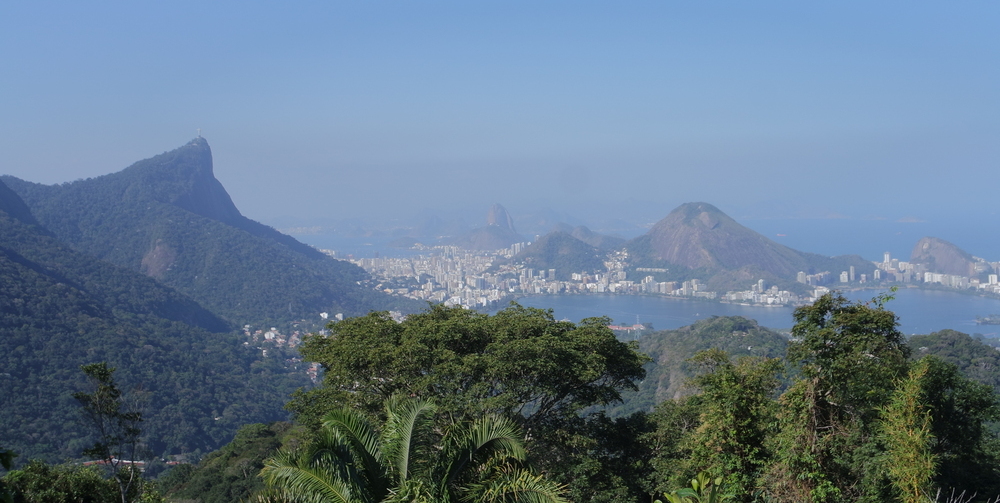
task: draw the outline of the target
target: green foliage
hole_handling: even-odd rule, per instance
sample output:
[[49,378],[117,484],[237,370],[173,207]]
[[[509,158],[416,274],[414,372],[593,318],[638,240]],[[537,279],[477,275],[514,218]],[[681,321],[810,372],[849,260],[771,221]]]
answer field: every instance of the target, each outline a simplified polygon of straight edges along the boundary
[[751,501],[757,486],[757,480],[771,461],[771,454],[766,442],[776,429],[776,404],[772,398],[779,383],[776,377],[782,366],[779,359],[743,357],[732,363],[728,354],[718,349],[698,353],[692,360],[706,371],[693,379],[692,383],[701,390],[702,403],[700,425],[688,438],[692,446],[691,463],[696,467],[718,477],[726,476],[735,499],[742,501]]
[[908,343],[913,353],[918,356],[933,355],[946,362],[957,366],[963,375],[974,381],[988,385],[1000,393],[1000,351],[966,334],[952,330],[943,330],[926,335],[916,335],[910,338]]
[[436,409],[429,401],[394,396],[386,404],[386,421],[380,430],[374,430],[363,413],[347,408],[332,411],[325,418],[315,441],[300,451],[283,450],[266,464],[261,474],[278,499],[289,501],[350,501],[373,502],[385,501],[486,502],[562,502],[560,487],[529,471],[522,464],[526,457],[519,428],[511,421],[495,415],[482,416],[472,421],[455,423],[436,434],[429,416]]
[[895,383],[906,375],[908,350],[893,313],[884,309],[879,300],[869,303],[851,303],[841,296],[825,295],[812,305],[798,308],[794,313],[793,342],[789,344],[788,360],[803,376],[781,397],[781,433],[775,438],[778,461],[772,468],[767,485],[777,492],[781,501],[882,501],[888,498],[888,485],[877,465],[878,454],[882,451],[877,435],[880,412],[889,402]]
[[1000,475],[996,468],[1000,463],[1000,452],[996,436],[987,429],[1000,418],[1000,406],[997,395],[990,386],[972,381],[961,374],[956,366],[931,356],[921,359],[921,365],[926,365],[927,370],[921,381],[924,404],[930,414],[932,439],[931,449],[936,461],[935,486],[945,488],[956,488],[983,495],[1000,494]]
[[277,422],[269,424],[250,424],[242,426],[230,443],[204,457],[197,466],[185,464],[172,468],[162,475],[157,483],[171,500],[187,500],[205,503],[224,503],[246,500],[254,493],[264,489],[264,484],[258,475],[266,459],[272,457],[283,445],[289,448],[299,445],[304,434],[301,428],[297,428],[286,422]]
[[529,428],[576,413],[585,407],[611,403],[620,399],[619,389],[634,387],[634,381],[642,377],[645,358],[630,345],[618,341],[607,327],[607,318],[589,318],[578,325],[554,320],[551,312],[514,305],[491,316],[460,308],[434,307],[398,323],[382,312],[330,324],[330,335],[307,337],[300,351],[305,359],[322,363],[325,370],[322,390],[297,395],[290,405],[307,424],[317,424],[317,411],[309,406],[329,399],[322,405],[330,409],[342,403],[377,415],[380,403],[397,393],[435,398],[443,412],[457,417],[490,412],[521,415]]
[[908,376],[895,391],[889,403],[884,407],[880,427],[886,448],[885,466],[892,484],[898,492],[903,503],[924,503],[929,497],[932,480],[935,474],[935,461],[931,448],[933,440],[931,425],[932,420],[923,392],[925,387],[922,382],[929,372],[930,363],[928,359],[922,359],[911,368]]
[[[690,481],[690,488],[684,488],[670,492],[664,495],[668,503],[719,503],[732,500],[733,496],[725,492],[723,483],[724,477],[717,477],[712,479],[708,472],[700,472],[697,476]],[[655,503],[661,503],[658,499]]]
[[149,399],[145,417],[146,445],[157,455],[211,451],[230,439],[239,426],[248,421],[270,421],[288,417],[281,409],[289,392],[309,382],[302,373],[288,370],[281,355],[262,359],[259,350],[244,346],[242,336],[208,331],[227,327],[224,323],[189,298],[142,275],[96,260],[65,247],[43,230],[0,213],[0,305],[0,389],[0,431],[6,432],[5,445],[23,455],[19,460],[38,458],[52,462],[76,457],[96,440],[79,422],[78,406],[72,392],[80,390],[79,365],[102,360],[117,368],[115,376],[122,390],[130,390],[141,384]]
[[737,316],[729,317],[712,316],[688,326],[673,330],[657,331],[644,336],[639,343],[639,349],[651,357],[652,361],[645,365],[646,378],[638,384],[638,390],[623,392],[624,403],[607,408],[609,415],[619,416],[639,410],[651,411],[655,405],[671,399],[678,399],[695,391],[688,383],[699,371],[698,365],[690,360],[698,352],[716,348],[735,356],[779,357],[785,355],[787,339],[778,333],[758,325],[756,321]]
[[317,429],[321,415],[338,406],[348,406],[377,418],[381,403],[395,393],[434,399],[441,414],[456,421],[494,413],[514,418],[532,435],[528,445],[539,468],[555,474],[573,491],[589,487],[589,480],[601,480],[610,491],[634,491],[643,477],[629,483],[613,474],[621,467],[610,463],[624,459],[592,435],[608,426],[603,418],[585,419],[579,415],[585,408],[617,402],[623,389],[634,388],[646,359],[633,346],[619,341],[607,327],[608,318],[591,318],[577,324],[555,321],[551,312],[514,305],[491,316],[459,308],[433,307],[398,323],[382,312],[331,324],[329,337],[309,337],[301,348],[304,358],[322,363],[325,369],[323,387],[296,395],[290,404],[300,421]]
[[104,462],[111,472],[111,479],[117,483],[122,503],[127,503],[134,488],[142,486],[141,475],[130,463],[140,460],[139,439],[142,432],[139,424],[142,420],[141,404],[133,397],[126,397],[117,386],[113,377],[115,369],[102,362],[80,366],[94,388],[92,393],[79,392],[72,395],[81,405],[84,415],[96,433],[97,440],[93,446],[84,450],[84,455]]
[[[120,503],[119,489],[115,481],[105,478],[98,468],[75,465],[48,465],[35,459],[21,469],[10,472],[4,478],[4,482],[8,484],[14,494],[14,503],[59,503],[81,501],[97,503]],[[134,498],[140,495],[134,486],[129,498]]]
[[651,471],[649,478],[649,493],[665,493],[677,487],[685,485],[690,478],[696,476],[698,471],[692,464],[692,442],[687,441],[701,424],[701,411],[703,400],[699,394],[675,400],[667,400],[658,405],[650,418],[655,426],[654,430],[642,438],[643,442],[651,452],[648,458]]

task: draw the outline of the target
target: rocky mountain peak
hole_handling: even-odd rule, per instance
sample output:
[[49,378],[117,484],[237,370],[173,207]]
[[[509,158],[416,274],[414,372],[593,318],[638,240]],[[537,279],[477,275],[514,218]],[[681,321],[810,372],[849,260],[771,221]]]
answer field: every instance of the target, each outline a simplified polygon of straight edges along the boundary
[[244,219],[220,181],[215,178],[211,148],[204,138],[198,137],[179,148],[137,163],[122,172],[136,176],[139,186],[133,189],[142,191],[147,190],[152,191],[152,196],[159,201],[175,205],[196,214],[233,225]]
[[741,225],[713,205],[702,202],[684,203],[654,225],[642,239],[647,240],[652,258],[688,267],[692,269],[703,268],[735,270],[745,266],[756,266],[778,276],[787,277],[806,267],[804,259],[795,251],[772,241],[752,230]]
[[950,242],[934,237],[924,237],[917,242],[911,253],[910,262],[926,265],[931,272],[965,276],[975,276],[975,260],[971,255]]
[[499,204],[495,204],[489,208],[487,216],[487,226],[497,226],[511,231],[516,233],[512,218],[504,207]]

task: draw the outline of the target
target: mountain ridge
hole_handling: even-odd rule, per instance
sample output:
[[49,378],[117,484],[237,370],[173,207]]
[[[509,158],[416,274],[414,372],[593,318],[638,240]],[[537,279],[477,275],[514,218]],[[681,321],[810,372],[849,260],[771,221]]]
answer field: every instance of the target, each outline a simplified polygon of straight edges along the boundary
[[62,241],[82,252],[150,276],[186,294],[214,312],[237,324],[264,324],[310,318],[319,324],[319,312],[342,312],[351,316],[393,307],[415,312],[419,303],[392,297],[363,286],[369,275],[355,265],[328,257],[315,249],[277,231],[243,216],[213,173],[211,149],[203,138],[198,138],[181,147],[135,163],[121,171],[61,185],[41,185],[7,176],[1,178],[22,198],[38,221]]
[[300,373],[294,375],[284,368],[284,358],[261,358],[257,349],[245,345],[222,319],[179,292],[137,272],[99,260],[66,245],[24,215],[13,216],[2,208],[26,208],[16,202],[16,194],[0,182],[0,310],[0,384],[0,430],[5,432],[4,445],[21,453],[23,462],[35,457],[57,462],[79,456],[83,447],[94,440],[79,420],[79,408],[72,396],[84,381],[79,365],[104,361],[117,368],[116,379],[126,391],[142,386],[148,404],[143,427],[147,444],[158,455],[214,449],[226,441],[244,421],[267,421],[287,418],[282,408],[287,393],[308,382]]

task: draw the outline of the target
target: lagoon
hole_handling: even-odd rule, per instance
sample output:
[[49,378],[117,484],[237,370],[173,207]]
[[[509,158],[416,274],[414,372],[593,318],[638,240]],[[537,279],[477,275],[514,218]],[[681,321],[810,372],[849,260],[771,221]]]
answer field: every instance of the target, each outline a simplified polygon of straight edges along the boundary
[[[529,307],[552,309],[556,318],[578,322],[583,318],[595,316],[610,316],[616,324],[629,325],[639,322],[652,324],[654,329],[675,329],[712,316],[741,316],[757,320],[761,325],[775,329],[787,329],[794,325],[791,307],[761,307],[726,304],[710,301],[657,296],[613,295],[557,295],[524,297],[517,300],[520,304]],[[907,335],[924,334],[944,329],[953,329],[969,334],[980,333],[989,337],[997,337],[1000,332],[999,325],[976,325],[976,317],[1000,313],[1000,299],[987,298],[954,292],[935,290],[904,289],[895,293],[895,298],[886,304],[886,308],[895,312],[899,318],[901,330]],[[853,300],[867,300],[881,293],[875,290],[845,291],[844,296]]]

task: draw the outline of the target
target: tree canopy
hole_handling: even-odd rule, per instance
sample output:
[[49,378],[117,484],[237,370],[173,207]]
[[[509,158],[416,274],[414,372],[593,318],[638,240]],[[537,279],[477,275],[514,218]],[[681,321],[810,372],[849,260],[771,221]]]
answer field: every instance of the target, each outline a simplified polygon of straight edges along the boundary
[[313,424],[331,407],[350,405],[377,415],[383,402],[395,393],[436,398],[442,411],[457,416],[494,412],[518,416],[527,428],[576,413],[586,407],[619,401],[623,389],[635,389],[635,382],[643,377],[646,358],[634,346],[617,340],[608,326],[609,318],[589,318],[578,324],[555,320],[551,311],[513,305],[492,316],[456,307],[432,306],[426,311],[396,323],[387,313],[376,313],[329,324],[329,335],[306,338],[301,350],[304,359],[320,362],[325,370],[322,388],[297,395],[290,405],[303,421]]

